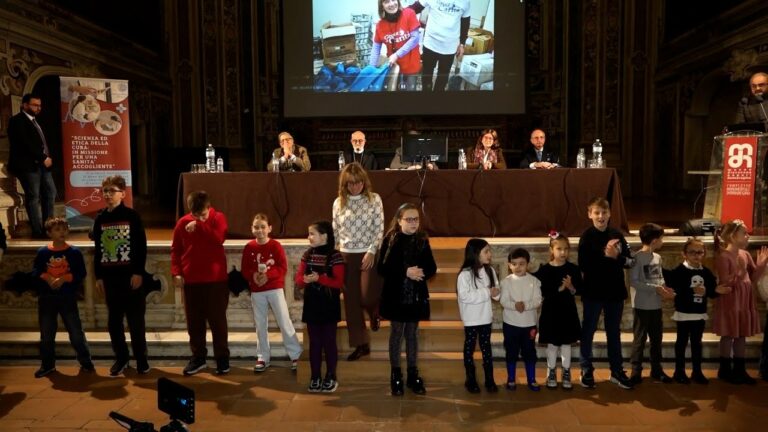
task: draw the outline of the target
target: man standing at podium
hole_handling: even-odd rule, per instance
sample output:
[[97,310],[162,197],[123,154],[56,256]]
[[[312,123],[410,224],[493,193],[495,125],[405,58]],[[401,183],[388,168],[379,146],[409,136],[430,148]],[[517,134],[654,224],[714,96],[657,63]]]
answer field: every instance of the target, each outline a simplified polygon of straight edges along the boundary
[[747,97],[741,99],[737,112],[736,123],[740,124],[747,123],[759,123],[768,124],[767,105],[764,100],[768,91],[768,73],[759,72],[752,75],[750,79],[750,90],[751,94]]

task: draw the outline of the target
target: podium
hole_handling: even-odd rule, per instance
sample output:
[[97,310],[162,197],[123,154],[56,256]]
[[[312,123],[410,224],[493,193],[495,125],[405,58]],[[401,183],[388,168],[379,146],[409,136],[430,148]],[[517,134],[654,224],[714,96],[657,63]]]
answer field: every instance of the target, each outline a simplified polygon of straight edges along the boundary
[[767,205],[765,173],[765,158],[768,147],[768,133],[753,131],[738,131],[714,137],[707,182],[703,219],[716,219],[724,222],[735,219],[743,219],[750,233],[765,234],[768,230],[768,217],[766,213]]

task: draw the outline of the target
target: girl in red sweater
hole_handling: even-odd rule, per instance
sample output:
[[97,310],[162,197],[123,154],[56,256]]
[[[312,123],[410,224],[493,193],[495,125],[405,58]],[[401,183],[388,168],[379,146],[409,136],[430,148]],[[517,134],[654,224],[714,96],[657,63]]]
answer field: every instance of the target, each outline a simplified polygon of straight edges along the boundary
[[268,335],[268,308],[271,308],[277,324],[281,331],[284,345],[291,361],[291,369],[295,371],[302,348],[298,340],[288,309],[284,294],[285,280],[287,270],[286,253],[279,242],[269,237],[272,228],[265,214],[259,213],[254,216],[251,229],[255,239],[247,243],[243,251],[241,262],[241,272],[249,284],[254,320],[257,336],[257,359],[253,372],[264,372],[270,365],[270,347]]

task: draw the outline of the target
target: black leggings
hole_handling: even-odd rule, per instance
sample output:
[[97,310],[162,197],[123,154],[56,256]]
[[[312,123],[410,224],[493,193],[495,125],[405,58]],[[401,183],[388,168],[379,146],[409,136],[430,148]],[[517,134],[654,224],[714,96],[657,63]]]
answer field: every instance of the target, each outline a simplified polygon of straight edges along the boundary
[[417,366],[418,348],[418,322],[405,322],[391,321],[391,331],[389,341],[389,355],[392,368],[400,368],[401,343],[404,334],[406,345],[406,352],[407,368],[413,368]]
[[677,321],[677,338],[675,344],[675,372],[685,373],[685,355],[686,347],[690,338],[691,352],[691,358],[692,368],[694,372],[701,372],[702,354],[702,340],[705,324],[705,320],[697,320],[693,321]]
[[479,340],[479,345],[483,360],[483,365],[484,367],[492,365],[492,352],[490,339],[491,333],[491,324],[483,325],[464,327],[465,335],[465,340],[463,353],[464,363],[466,367],[474,367],[474,363],[473,356],[475,349],[476,342]]

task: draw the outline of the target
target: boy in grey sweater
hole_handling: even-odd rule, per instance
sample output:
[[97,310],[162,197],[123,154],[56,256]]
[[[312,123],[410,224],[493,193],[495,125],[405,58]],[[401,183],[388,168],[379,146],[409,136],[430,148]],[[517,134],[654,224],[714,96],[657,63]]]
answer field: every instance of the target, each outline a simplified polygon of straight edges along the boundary
[[662,246],[664,231],[659,225],[649,223],[642,226],[639,231],[642,247],[635,256],[636,262],[630,273],[630,291],[633,310],[633,331],[634,335],[631,358],[632,372],[630,380],[636,385],[642,381],[641,373],[643,356],[646,340],[650,338],[650,348],[651,376],[655,381],[666,383],[672,382],[672,378],[664,373],[661,363],[661,348],[663,327],[662,320],[662,300],[674,299],[674,291],[666,287],[662,272],[661,257],[656,251]]

